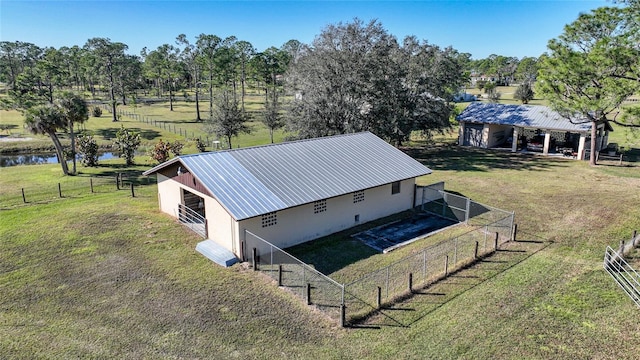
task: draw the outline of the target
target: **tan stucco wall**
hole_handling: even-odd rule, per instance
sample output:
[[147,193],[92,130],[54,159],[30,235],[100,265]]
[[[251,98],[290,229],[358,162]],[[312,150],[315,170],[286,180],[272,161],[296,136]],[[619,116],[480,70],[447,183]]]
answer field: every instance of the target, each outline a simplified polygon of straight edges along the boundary
[[160,209],[163,212],[177,218],[178,206],[181,202],[181,185],[177,182],[159,173],[157,174],[158,188],[158,197]]
[[[308,204],[284,210],[277,212],[277,225],[262,228],[262,216],[244,220],[239,223],[240,235],[243,239],[245,229],[259,236],[281,248],[285,248],[349,228],[353,226],[406,210],[412,208],[413,200],[415,179],[410,179],[401,182],[400,193],[391,195],[392,184],[388,184],[371,189],[365,190],[365,200],[354,204],[352,193],[333,198],[327,200],[327,210],[314,215],[314,204]],[[355,222],[355,215],[359,215],[359,221]]]
[[239,254],[235,246],[237,245],[237,224],[224,208],[220,204],[217,200],[206,195],[192,188],[189,188],[169,178],[158,173],[158,197],[161,211],[168,214],[173,217],[177,217],[178,209],[178,204],[182,203],[182,188],[205,199],[205,207],[209,238],[215,241],[229,250]]
[[238,246],[237,223],[221,205],[216,199],[197,194],[205,198],[205,213],[208,225],[208,237],[237,255],[240,255],[240,250]]
[[[236,222],[216,199],[205,195],[168,178],[158,174],[158,194],[161,211],[175,217],[181,200],[182,188],[205,199],[205,207],[209,238],[231,251],[241,258],[243,250],[241,242],[244,238],[246,229],[281,248],[289,247],[386,216],[412,208],[414,200],[414,191],[415,179],[402,180],[399,193],[391,194],[392,185],[388,184],[364,191],[364,201],[353,203],[353,193],[333,198],[327,199],[325,212],[314,214],[314,203],[277,211],[277,225],[262,228],[262,216]],[[355,221],[355,215],[359,215],[359,221]]]

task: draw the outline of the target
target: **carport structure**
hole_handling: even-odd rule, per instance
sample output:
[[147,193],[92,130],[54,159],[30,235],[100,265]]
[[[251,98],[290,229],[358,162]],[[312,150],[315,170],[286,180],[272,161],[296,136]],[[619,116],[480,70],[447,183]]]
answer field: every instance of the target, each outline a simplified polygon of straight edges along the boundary
[[[510,147],[513,153],[519,150],[541,152],[545,154],[554,153],[571,154],[575,158],[581,160],[585,158],[585,144],[590,137],[591,125],[588,120],[578,118],[570,120],[562,116],[557,112],[545,106],[537,105],[518,105],[475,102],[471,104],[456,118],[460,122],[459,137],[459,145],[487,148],[502,147]],[[597,125],[597,152],[608,145],[608,132],[612,130],[608,123],[604,122]]]

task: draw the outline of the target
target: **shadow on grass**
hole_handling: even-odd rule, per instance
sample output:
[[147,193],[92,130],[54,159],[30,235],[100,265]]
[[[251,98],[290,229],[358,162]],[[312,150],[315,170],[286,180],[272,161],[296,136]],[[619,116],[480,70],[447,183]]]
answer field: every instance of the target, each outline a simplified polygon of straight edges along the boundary
[[409,327],[459,296],[523,262],[532,256],[547,248],[553,242],[547,241],[543,242],[537,241],[517,241],[504,244],[502,249],[443,277],[433,283],[415,289],[411,292],[399,297],[392,303],[385,306],[378,310],[372,309],[372,313],[358,321],[353,322],[349,327],[358,328]]
[[552,163],[548,157],[543,156],[488,149],[465,147],[450,144],[428,145],[418,145],[404,150],[406,153],[429,168],[433,170],[474,171],[484,172],[493,169],[524,170],[543,170],[550,169],[554,167],[567,166],[561,161],[553,161]]

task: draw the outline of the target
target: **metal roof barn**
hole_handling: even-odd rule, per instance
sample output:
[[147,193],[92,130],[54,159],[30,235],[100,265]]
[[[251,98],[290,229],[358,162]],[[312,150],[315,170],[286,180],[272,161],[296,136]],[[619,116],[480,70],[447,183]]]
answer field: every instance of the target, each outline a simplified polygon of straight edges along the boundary
[[431,170],[370,132],[359,133],[288,142],[270,145],[181,156],[148,170],[144,174],[149,175],[163,168],[179,162],[216,197],[234,219],[241,220],[288,208],[424,175],[430,174]]

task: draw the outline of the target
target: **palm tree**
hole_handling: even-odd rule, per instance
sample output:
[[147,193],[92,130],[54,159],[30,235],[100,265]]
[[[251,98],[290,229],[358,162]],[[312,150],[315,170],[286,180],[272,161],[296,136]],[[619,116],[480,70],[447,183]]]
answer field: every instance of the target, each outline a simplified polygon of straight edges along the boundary
[[77,95],[69,92],[62,93],[61,99],[57,99],[56,104],[60,109],[67,122],[67,127],[69,131],[71,142],[71,149],[73,160],[73,174],[76,174],[76,150],[75,143],[74,124],[78,123],[79,124],[83,123],[88,120],[88,107],[84,99]]
[[46,135],[50,136],[56,149],[56,153],[64,174],[65,176],[69,173],[62,145],[56,133],[57,130],[66,128],[66,123],[65,118],[61,111],[52,105],[40,105],[28,109],[25,113],[25,127],[33,134]]

